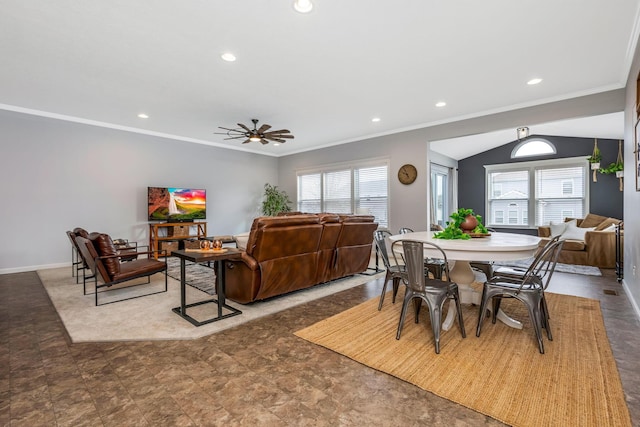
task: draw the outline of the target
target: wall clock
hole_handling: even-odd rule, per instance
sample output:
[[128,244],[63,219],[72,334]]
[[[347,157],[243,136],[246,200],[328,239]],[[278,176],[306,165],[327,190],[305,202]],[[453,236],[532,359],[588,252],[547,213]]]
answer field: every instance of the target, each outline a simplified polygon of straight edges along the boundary
[[409,164],[405,164],[399,169],[398,173],[398,177],[399,181],[403,184],[408,185],[412,183],[416,180],[417,176],[417,170],[414,165]]

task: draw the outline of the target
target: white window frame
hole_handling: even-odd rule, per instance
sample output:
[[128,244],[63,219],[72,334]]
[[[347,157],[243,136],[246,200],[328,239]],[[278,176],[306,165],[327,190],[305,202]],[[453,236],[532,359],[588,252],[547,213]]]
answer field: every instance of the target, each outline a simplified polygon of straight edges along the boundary
[[[536,192],[535,171],[541,169],[549,169],[565,167],[581,167],[583,171],[585,185],[584,204],[584,215],[588,213],[588,207],[590,206],[589,195],[589,163],[585,161],[585,157],[573,157],[569,158],[555,159],[521,162],[504,164],[484,165],[485,171],[485,193],[487,197],[485,201],[485,210],[487,218],[492,220],[490,223],[488,220],[486,226],[498,226],[502,228],[515,228],[520,229],[524,228],[535,229],[539,226],[535,224],[537,216],[536,205]],[[489,191],[490,186],[489,177],[491,173],[496,172],[525,171],[529,172],[529,196],[528,200],[522,200],[527,202],[527,224],[515,226],[508,224],[508,216],[506,217],[507,223],[501,223],[493,222],[494,218],[490,218]],[[503,215],[503,222],[505,218]]]
[[[355,162],[338,163],[320,166],[312,168],[296,170],[296,193],[297,197],[296,204],[298,210],[300,210],[299,190],[299,178],[304,175],[319,174],[321,178],[321,187],[320,212],[328,212],[323,208],[325,207],[324,196],[325,192],[324,183],[324,174],[326,173],[350,170],[351,174],[351,213],[358,213],[359,200],[355,180],[355,170],[371,167],[381,167],[383,166],[387,168],[386,187],[387,194],[385,207],[386,211],[386,224],[383,218],[376,217],[376,222],[378,222],[380,227],[387,227],[390,222],[389,214],[390,212],[390,160],[386,158],[368,159]],[[371,215],[376,215],[372,211]]]

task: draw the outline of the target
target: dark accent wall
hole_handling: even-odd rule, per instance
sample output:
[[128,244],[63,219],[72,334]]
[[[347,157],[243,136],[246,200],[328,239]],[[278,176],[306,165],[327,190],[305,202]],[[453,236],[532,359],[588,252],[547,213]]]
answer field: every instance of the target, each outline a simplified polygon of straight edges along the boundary
[[[477,213],[485,217],[485,165],[512,163],[541,160],[584,156],[589,157],[593,150],[594,138],[565,137],[536,135],[547,140],[555,145],[557,153],[552,155],[529,157],[522,159],[511,159],[511,153],[518,141],[513,142],[459,161],[458,166],[459,183],[458,188],[458,206],[472,209]],[[619,183],[614,174],[597,174],[597,182],[593,182],[591,170],[589,176],[590,207],[589,212],[600,215],[623,219],[623,192],[619,191]],[[618,153],[618,140],[604,139],[598,139],[598,146],[601,152],[602,160],[601,166],[605,167],[616,161]],[[537,230],[525,229],[516,230],[508,229],[512,231],[516,231],[527,234],[537,234]]]

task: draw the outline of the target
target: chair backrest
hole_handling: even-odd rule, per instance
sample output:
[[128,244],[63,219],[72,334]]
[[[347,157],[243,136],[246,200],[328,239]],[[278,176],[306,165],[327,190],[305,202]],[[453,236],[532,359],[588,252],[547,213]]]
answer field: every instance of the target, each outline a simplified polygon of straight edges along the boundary
[[410,228],[404,227],[399,229],[399,234],[404,234],[414,232],[414,230]]
[[412,240],[397,240],[392,245],[392,252],[395,254],[402,246],[402,252],[406,265],[408,280],[407,286],[416,291],[424,291],[426,286],[424,263],[425,255],[425,246],[430,252],[429,257],[435,259],[442,259],[444,271],[443,277],[449,277],[449,273],[447,265],[447,258],[445,252],[435,243]]
[[558,257],[565,241],[556,236],[545,245],[541,251],[536,256],[524,275],[521,287],[533,285],[543,290],[547,288],[556,266]]
[[387,245],[386,241],[391,234],[388,230],[376,230],[374,233],[374,240],[375,244],[378,249],[378,253],[382,258],[384,265],[387,270],[391,268],[391,264],[389,256],[389,252],[387,250]]

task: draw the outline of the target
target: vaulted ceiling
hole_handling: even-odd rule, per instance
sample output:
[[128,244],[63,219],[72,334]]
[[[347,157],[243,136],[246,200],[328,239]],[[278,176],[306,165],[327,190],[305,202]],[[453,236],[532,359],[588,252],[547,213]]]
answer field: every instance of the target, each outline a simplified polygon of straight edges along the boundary
[[[0,7],[0,108],[100,125],[277,156],[445,123],[624,88],[638,36],[638,0],[595,1],[471,0],[445,1],[405,0],[401,2],[356,0],[342,1],[315,0],[311,14],[296,13],[290,0],[197,1],[141,0],[33,1],[3,0]],[[278,129],[289,129],[296,138],[278,146],[224,139],[217,127],[237,127],[237,122],[250,125],[253,117]],[[229,51],[237,57],[233,63],[222,60],[220,56]],[[543,79],[539,84],[527,85],[534,78]]]

